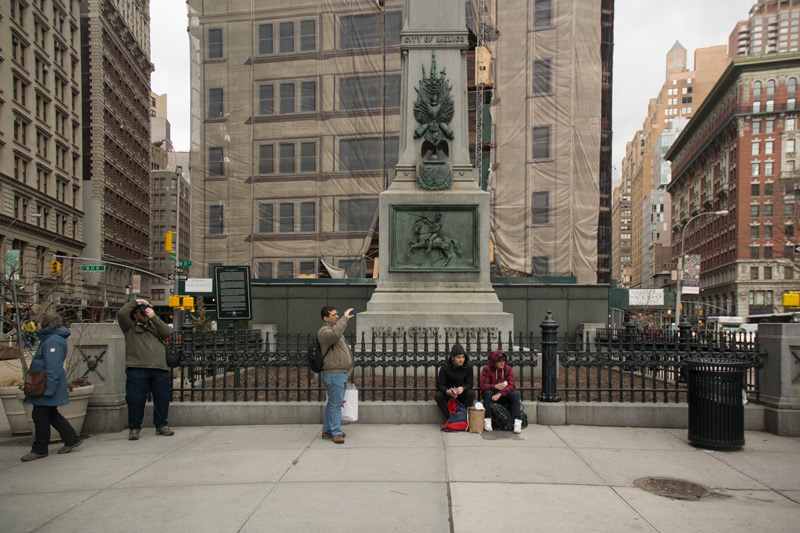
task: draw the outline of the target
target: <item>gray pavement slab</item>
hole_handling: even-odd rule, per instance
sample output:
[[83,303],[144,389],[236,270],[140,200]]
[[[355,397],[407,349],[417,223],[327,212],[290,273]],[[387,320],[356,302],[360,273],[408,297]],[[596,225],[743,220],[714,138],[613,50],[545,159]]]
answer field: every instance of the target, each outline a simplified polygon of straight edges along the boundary
[[[383,482],[334,482],[280,483],[269,495],[243,528],[242,532],[285,531],[326,531],[339,532],[390,531],[446,533],[450,531],[447,487],[446,483],[416,483],[387,481]],[[313,502],[313,512],[309,512],[309,502]]]
[[[555,485],[492,483],[453,483],[451,488],[454,528],[457,532],[501,531],[616,532],[651,532],[656,530],[610,488],[602,486]],[[502,507],[502,511],[492,512],[487,511],[487,501]]]
[[630,486],[636,479],[646,477],[668,477],[686,480],[716,488],[741,489],[765,489],[769,487],[731,467],[713,456],[714,452],[691,449],[683,451],[653,450],[585,449],[575,450],[589,467],[601,477],[604,483],[613,486]]
[[[166,530],[191,533],[255,531],[442,531],[467,532],[497,529],[500,518],[504,530],[607,531],[796,531],[800,518],[800,439],[748,431],[747,444],[742,450],[719,452],[693,447],[687,442],[685,431],[578,426],[531,426],[518,436],[508,432],[443,434],[437,425],[352,425],[345,426],[346,444],[321,439],[320,425],[177,427],[175,437],[156,436],[149,427],[138,442],[127,441],[127,431],[86,438],[82,446],[68,455],[56,455],[57,445],[51,445],[51,456],[25,464],[18,459],[30,449],[30,439],[0,435],[0,530],[5,532],[31,531],[86,532]],[[650,476],[674,477],[711,486],[719,495],[688,502],[653,495],[633,486],[633,479]],[[500,512],[487,512],[487,501],[499,502]]]
[[226,485],[214,485],[163,487],[115,488],[103,491],[90,499],[60,515],[37,531],[60,533],[113,532],[117,533],[162,531],[181,532],[238,532],[272,487],[272,484],[230,484]]
[[614,490],[650,524],[657,530],[662,532],[695,531],[706,533],[722,533],[756,531],[767,531],[771,533],[787,532],[797,532],[800,519],[800,506],[776,493],[769,491],[741,491],[725,490],[722,497],[709,497],[694,501],[687,501],[665,498],[631,487],[621,487]]

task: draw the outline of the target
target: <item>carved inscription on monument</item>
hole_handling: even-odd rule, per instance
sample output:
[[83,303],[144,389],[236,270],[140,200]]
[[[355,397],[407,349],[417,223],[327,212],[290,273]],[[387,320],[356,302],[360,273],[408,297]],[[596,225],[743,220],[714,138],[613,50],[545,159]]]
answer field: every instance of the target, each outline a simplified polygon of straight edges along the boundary
[[468,42],[467,35],[460,31],[458,34],[444,34],[440,33],[434,34],[403,34],[401,38],[401,45],[408,48],[421,47],[429,47],[434,46],[438,48],[460,48],[468,46]]
[[469,339],[476,340],[479,338],[482,340],[498,340],[500,333],[499,328],[493,327],[450,327],[428,326],[411,326],[407,327],[403,326],[391,327],[375,326],[371,328],[371,332],[376,338],[396,336],[400,340],[405,334],[407,338],[415,337],[421,339],[427,336],[430,340],[435,337],[447,335],[449,339],[454,340],[457,338],[461,340]]

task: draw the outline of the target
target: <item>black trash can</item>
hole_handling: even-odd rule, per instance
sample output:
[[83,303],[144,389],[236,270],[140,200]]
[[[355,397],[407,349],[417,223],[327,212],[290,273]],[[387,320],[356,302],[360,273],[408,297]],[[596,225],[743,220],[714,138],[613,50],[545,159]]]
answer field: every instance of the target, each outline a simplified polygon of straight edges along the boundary
[[688,370],[688,438],[691,443],[701,446],[716,448],[734,448],[744,446],[744,395],[746,372],[751,363],[747,361],[709,358],[694,358],[685,360]]

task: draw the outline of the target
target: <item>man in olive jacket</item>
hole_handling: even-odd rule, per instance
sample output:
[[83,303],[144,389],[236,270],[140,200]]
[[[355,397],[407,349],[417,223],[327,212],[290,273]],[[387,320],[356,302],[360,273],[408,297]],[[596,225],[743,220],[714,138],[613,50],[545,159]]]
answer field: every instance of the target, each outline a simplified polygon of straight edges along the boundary
[[157,435],[171,436],[175,433],[167,424],[167,418],[171,393],[169,371],[166,361],[166,352],[162,341],[171,335],[171,329],[157,316],[147,300],[137,299],[126,303],[117,314],[117,320],[125,338],[126,350],[126,401],[128,409],[129,431],[129,440],[139,440],[148,391],[152,393],[153,403],[153,418]]
[[344,332],[352,315],[352,308],[346,310],[344,316],[340,318],[337,311],[332,306],[326,306],[321,309],[321,317],[324,323],[317,333],[317,337],[324,357],[324,362],[321,377],[327,392],[327,401],[323,423],[322,434],[322,439],[331,439],[338,444],[344,443],[345,436],[341,428],[341,411],[347,384],[348,374],[352,371],[354,363],[353,355],[344,337]]

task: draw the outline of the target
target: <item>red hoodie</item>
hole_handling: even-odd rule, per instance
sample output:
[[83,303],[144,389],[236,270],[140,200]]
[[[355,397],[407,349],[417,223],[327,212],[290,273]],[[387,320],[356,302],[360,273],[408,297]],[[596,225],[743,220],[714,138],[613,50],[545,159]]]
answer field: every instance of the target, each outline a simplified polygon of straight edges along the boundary
[[[480,378],[480,390],[483,391],[491,390],[496,391],[493,386],[506,380],[508,384],[502,391],[498,391],[502,396],[506,396],[508,392],[513,391],[515,388],[513,369],[509,365],[507,356],[505,352],[500,350],[491,351],[489,364],[482,368]],[[496,362],[501,357],[506,358],[506,364],[502,369],[496,368]]]

